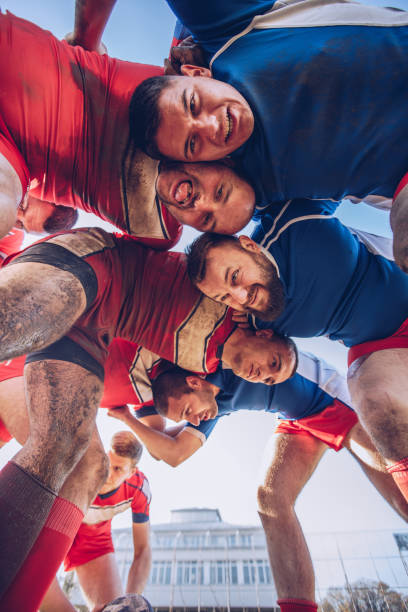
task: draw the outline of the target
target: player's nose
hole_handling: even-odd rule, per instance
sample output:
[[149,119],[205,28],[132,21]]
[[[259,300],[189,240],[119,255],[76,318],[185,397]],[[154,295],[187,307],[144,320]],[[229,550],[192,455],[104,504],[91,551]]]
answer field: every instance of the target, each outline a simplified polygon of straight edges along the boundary
[[191,415],[188,420],[191,424],[197,426],[200,424],[200,420],[201,420],[199,415]]
[[217,144],[221,137],[222,136],[219,122],[217,118],[214,114],[204,114],[202,113],[196,121],[196,129],[200,132],[201,136],[210,141]]
[[230,289],[230,292],[235,301],[239,304],[242,305],[246,303],[248,299],[248,294],[247,290],[243,287],[239,286],[237,286]]

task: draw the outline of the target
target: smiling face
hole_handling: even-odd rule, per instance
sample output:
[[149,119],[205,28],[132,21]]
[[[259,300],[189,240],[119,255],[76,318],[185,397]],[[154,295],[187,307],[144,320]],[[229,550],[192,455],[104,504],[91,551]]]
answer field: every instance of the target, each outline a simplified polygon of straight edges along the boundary
[[191,66],[183,66],[182,71],[186,76],[174,77],[170,85],[163,90],[159,99],[160,122],[156,135],[156,145],[162,155],[170,159],[191,162],[216,160],[225,157],[238,148],[249,138],[253,130],[254,120],[252,112],[247,102],[237,90],[228,84],[211,78],[209,71]]
[[215,418],[218,413],[218,407],[215,399],[215,395],[210,386],[206,381],[197,376],[194,375],[186,377],[186,384],[191,388],[191,393],[184,393],[177,397],[168,396],[168,407],[166,416],[173,421],[178,422],[185,420],[194,425],[199,425],[202,420],[209,420]]
[[205,276],[201,282],[197,283],[198,288],[206,295],[214,300],[225,304],[238,311],[256,315],[265,320],[274,320],[282,313],[285,303],[284,289],[275,268],[258,247],[249,237],[239,236],[239,242],[230,242],[209,249],[207,255]]
[[253,383],[262,383],[268,385],[281,383],[291,377],[296,369],[297,361],[297,353],[296,346],[290,338],[274,335],[273,330],[259,330],[254,333],[252,330],[238,330],[238,334],[246,336],[238,342],[232,342],[230,346],[225,345],[223,356],[225,363],[233,370],[234,374]]
[[160,199],[179,222],[193,227],[200,231],[211,231],[219,233],[232,234],[242,229],[248,223],[252,216],[255,204],[255,196],[252,187],[229,167],[222,163],[195,163],[189,164],[177,163],[162,163],[156,183],[156,190]]

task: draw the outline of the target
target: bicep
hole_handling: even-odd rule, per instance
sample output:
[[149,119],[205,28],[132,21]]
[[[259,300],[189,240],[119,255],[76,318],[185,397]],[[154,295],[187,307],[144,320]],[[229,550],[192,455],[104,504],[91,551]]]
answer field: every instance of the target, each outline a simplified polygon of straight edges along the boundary
[[139,422],[157,431],[164,432],[166,428],[166,419],[162,416],[158,414],[154,415],[150,415],[143,417],[138,418]]
[[176,436],[176,440],[179,446],[182,451],[180,454],[181,462],[187,459],[195,453],[201,447],[203,443],[202,439],[193,433],[195,431],[187,427]]

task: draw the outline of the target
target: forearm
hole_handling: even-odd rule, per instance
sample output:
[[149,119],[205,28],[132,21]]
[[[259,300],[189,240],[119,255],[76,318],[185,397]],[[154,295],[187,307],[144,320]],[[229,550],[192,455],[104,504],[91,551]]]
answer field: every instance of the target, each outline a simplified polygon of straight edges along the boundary
[[126,592],[129,593],[133,592],[141,594],[143,591],[149,576],[151,567],[151,550],[149,546],[148,548],[143,549],[139,555],[135,557],[129,571]]
[[176,466],[187,458],[182,456],[182,451],[178,440],[168,433],[155,430],[145,425],[132,415],[128,415],[123,421],[128,425],[143,443],[151,455],[155,458],[164,461],[174,467]]
[[79,45],[88,50],[97,50],[101,41],[102,35],[107,22],[115,4],[116,0],[76,0],[75,13],[75,24],[74,31],[72,35],[71,43]]

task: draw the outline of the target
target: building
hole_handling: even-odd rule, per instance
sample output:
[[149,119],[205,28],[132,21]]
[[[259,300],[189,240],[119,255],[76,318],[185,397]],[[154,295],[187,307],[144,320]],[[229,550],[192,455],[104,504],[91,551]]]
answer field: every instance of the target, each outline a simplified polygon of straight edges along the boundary
[[[262,527],[253,526],[239,526],[223,522],[218,509],[190,509],[172,510],[170,523],[152,526],[153,565],[148,585],[144,593],[157,611],[163,612],[170,609],[188,611],[238,610],[271,612],[279,609],[276,603],[276,592],[270,570]],[[125,578],[131,559],[132,551],[129,547],[129,530],[114,530],[115,547],[118,557],[121,574]]]
[[[263,528],[259,526],[244,526],[227,523],[222,520],[219,510],[206,508],[185,508],[171,511],[171,522],[152,526],[152,546],[153,558],[151,574],[144,594],[157,612],[278,612],[276,591],[270,571]],[[384,583],[403,596],[408,596],[408,529],[395,533],[390,530],[337,533],[318,533],[306,534],[315,570],[317,598],[322,601],[329,590],[348,591],[352,599],[361,596],[362,585]],[[133,554],[131,529],[113,529],[113,538],[121,577],[125,585]],[[74,589],[70,600],[75,603],[83,603],[78,589]],[[383,610],[395,610],[388,603],[384,592]],[[408,601],[401,610],[408,612]]]

